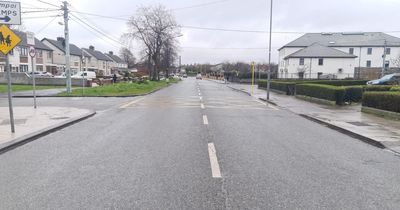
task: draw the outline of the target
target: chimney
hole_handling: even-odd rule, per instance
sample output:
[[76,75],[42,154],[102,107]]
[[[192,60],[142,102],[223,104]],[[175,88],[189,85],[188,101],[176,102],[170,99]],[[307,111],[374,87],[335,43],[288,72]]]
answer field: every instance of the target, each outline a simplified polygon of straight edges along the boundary
[[113,55],[113,51],[109,51],[109,54],[112,55]]
[[57,37],[57,41],[62,42],[64,41],[64,38],[62,37]]
[[92,46],[89,46],[89,49],[94,51],[95,50],[94,46],[90,45]]

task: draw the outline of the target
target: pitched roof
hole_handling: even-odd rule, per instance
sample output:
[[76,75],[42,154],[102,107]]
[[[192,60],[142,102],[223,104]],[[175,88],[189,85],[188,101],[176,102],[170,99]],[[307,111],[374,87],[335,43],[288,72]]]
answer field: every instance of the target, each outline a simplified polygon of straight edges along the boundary
[[[27,34],[25,32],[17,31],[13,31],[21,38],[21,42],[17,45],[20,46],[28,46],[27,41]],[[53,51],[53,50],[45,45],[36,38],[35,39],[35,46],[33,46],[37,49],[45,50],[49,51]]]
[[[42,41],[45,40],[46,40],[54,46],[58,48],[60,50],[65,53],[65,45],[64,40],[54,40],[46,38],[43,38]],[[82,50],[78,47],[75,45],[70,43],[70,54],[73,55],[78,56],[82,56]]]
[[106,56],[106,55],[99,51],[95,50],[88,49],[86,48],[82,48],[83,50],[87,52],[94,57],[99,60],[109,61],[113,61],[112,59]]
[[290,58],[356,58],[357,56],[349,54],[333,48],[324,46],[320,44],[316,43],[315,43],[310,46],[300,50],[286,57],[285,58],[285,59]]
[[126,62],[122,60],[119,56],[112,54],[104,54],[106,55],[111,58],[111,59],[117,63],[123,64],[127,63]]
[[318,43],[325,46],[333,47],[337,47],[344,46],[342,47],[355,46],[361,46],[359,47],[368,46],[372,47],[375,46],[384,46],[386,41],[388,46],[400,46],[400,38],[396,37],[380,32],[367,32],[363,33],[308,33],[289,43],[283,46],[281,49],[284,47],[306,47],[311,45],[314,43]]

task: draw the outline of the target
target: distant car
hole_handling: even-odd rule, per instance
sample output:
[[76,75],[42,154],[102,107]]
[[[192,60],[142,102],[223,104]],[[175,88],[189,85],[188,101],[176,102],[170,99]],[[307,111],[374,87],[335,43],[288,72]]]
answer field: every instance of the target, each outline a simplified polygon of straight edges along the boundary
[[[46,78],[54,77],[51,73],[47,72],[37,71],[34,72],[35,77],[40,77],[44,78],[48,77]],[[28,73],[31,75],[32,75],[32,72]]]
[[196,77],[196,79],[198,79],[202,80],[202,75],[201,74],[197,74]]
[[86,79],[94,79],[96,78],[96,74],[95,72],[87,71],[82,71],[84,72],[79,72],[74,75],[71,76],[71,78],[81,79],[83,77]]
[[183,78],[187,78],[188,77],[186,73],[185,75],[184,73]]
[[[54,76],[56,78],[66,78],[66,74],[64,71],[62,74]],[[72,76],[72,75],[71,74],[71,76]]]
[[376,80],[372,80],[367,82],[367,85],[399,85],[400,83],[400,73],[396,73],[394,74],[390,74],[385,76],[381,78]]

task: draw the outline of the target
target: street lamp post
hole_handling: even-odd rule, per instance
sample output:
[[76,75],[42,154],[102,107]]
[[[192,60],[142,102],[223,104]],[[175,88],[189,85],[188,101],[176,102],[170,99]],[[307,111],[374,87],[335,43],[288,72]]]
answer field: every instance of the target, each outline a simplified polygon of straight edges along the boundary
[[268,67],[268,71],[267,88],[267,100],[271,99],[270,98],[270,88],[271,70],[271,52],[272,34],[272,18],[273,4],[273,0],[270,0],[270,22],[269,29],[269,50]]

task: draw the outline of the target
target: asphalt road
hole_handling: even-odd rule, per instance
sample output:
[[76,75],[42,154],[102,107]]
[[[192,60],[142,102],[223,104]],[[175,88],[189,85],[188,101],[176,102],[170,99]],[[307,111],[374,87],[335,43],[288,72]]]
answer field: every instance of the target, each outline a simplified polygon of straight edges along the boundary
[[[99,111],[96,116],[0,155],[0,209],[353,209],[400,209],[400,157],[388,152],[374,147],[288,112],[262,103],[244,94],[230,90],[226,86],[209,81],[199,81],[189,78],[182,82],[145,97],[120,99],[114,98],[79,99],[41,99],[41,104],[57,106],[61,104],[78,107],[90,107]],[[29,99],[16,99],[14,104],[25,105],[30,103]],[[7,106],[2,100],[0,106]]]

